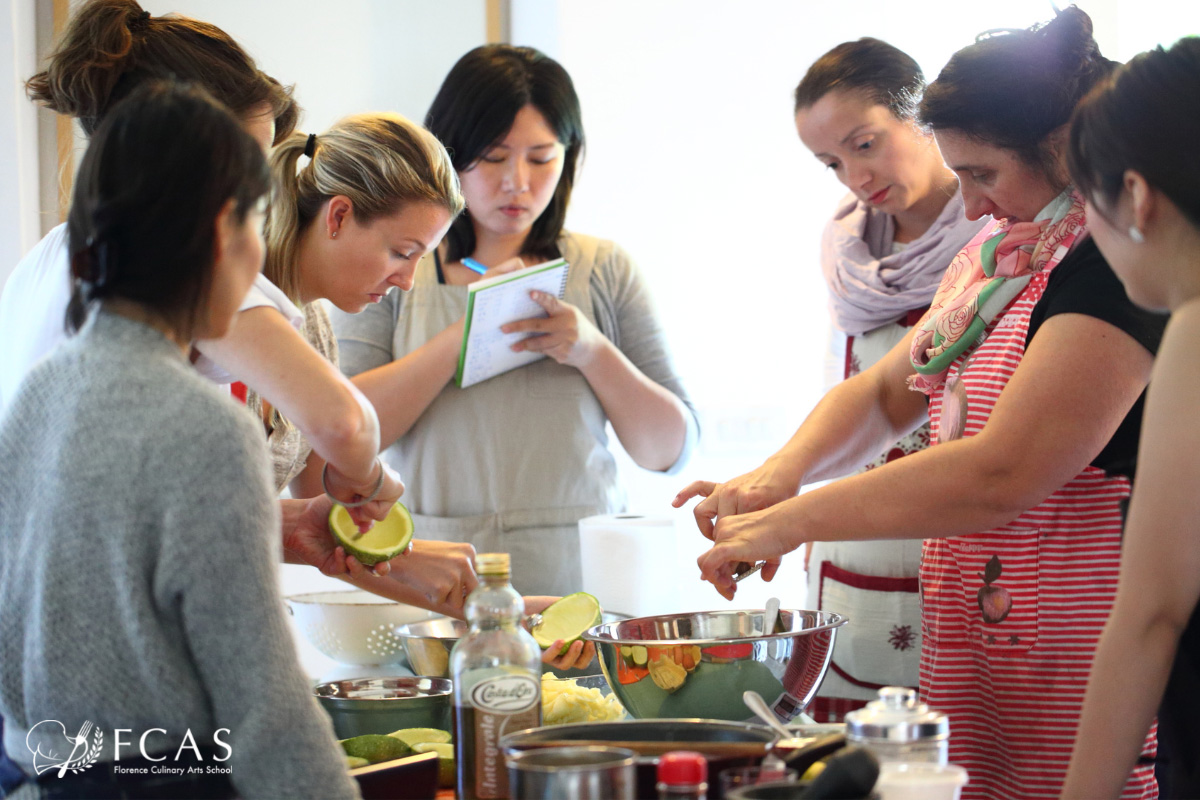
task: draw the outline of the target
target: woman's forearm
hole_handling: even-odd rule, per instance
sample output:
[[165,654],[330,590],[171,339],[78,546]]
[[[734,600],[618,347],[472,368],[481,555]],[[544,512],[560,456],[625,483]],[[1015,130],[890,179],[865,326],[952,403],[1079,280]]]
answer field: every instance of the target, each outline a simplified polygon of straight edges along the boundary
[[687,434],[687,415],[691,413],[678,397],[646,376],[614,345],[606,340],[603,347],[581,372],[598,398],[622,445],[637,465],[650,470],[665,471],[674,465],[683,450]]
[[202,342],[204,353],[271,404],[304,434],[314,450],[350,480],[365,484],[376,474],[375,458],[379,450],[379,422],[372,404],[337,368],[319,353],[273,308],[261,307],[239,312],[236,323],[224,339]]
[[840,383],[824,396],[786,444],[769,459],[775,467],[795,479],[797,486],[840,477],[856,471],[883,452],[896,441],[928,419],[924,396],[907,390],[902,382],[888,381],[886,372],[872,369]]
[[455,375],[462,338],[463,326],[461,321],[446,328],[419,348],[388,364],[360,373],[352,378],[353,384],[370,400],[378,415],[380,428],[380,449],[385,449],[407,433]]
[[[901,538],[939,538],[995,528],[1032,509],[1081,472],[1101,452],[1148,383],[1152,357],[1134,338],[1093,317],[1065,313],[1047,320],[1001,394],[985,426],[978,434],[944,443],[789,500],[775,510],[780,524],[787,525],[800,542]],[[1067,359],[1067,353],[1090,352],[1090,360]],[[1102,374],[1097,372],[1096,364],[1106,365]]]
[[1062,795],[1063,800],[1090,800],[1119,797],[1127,782],[1154,718],[1173,663],[1180,631],[1171,619],[1160,617],[1151,620],[1131,609],[1123,608],[1123,599],[1119,599],[1106,625],[1095,657],[1080,719],[1074,751]]

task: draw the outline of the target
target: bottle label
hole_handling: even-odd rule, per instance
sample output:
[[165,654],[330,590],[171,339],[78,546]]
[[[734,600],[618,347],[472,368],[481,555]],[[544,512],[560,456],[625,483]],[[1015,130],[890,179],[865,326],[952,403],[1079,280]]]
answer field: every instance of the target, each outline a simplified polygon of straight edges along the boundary
[[[464,796],[490,800],[510,797],[508,775],[499,742],[505,734],[542,725],[541,710],[540,681],[528,675],[507,675],[483,680],[471,688],[468,698],[471,708],[468,727],[471,735],[470,752],[471,790],[464,791]],[[469,755],[464,748],[464,757]]]
[[540,701],[540,684],[529,675],[510,675],[483,680],[470,689],[470,704],[481,712],[505,715],[516,714],[531,708]]

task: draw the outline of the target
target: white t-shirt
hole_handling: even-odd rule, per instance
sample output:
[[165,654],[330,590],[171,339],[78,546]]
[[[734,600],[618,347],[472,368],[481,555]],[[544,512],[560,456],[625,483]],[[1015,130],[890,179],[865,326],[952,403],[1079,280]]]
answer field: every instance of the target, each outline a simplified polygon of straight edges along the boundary
[[21,382],[30,369],[66,337],[65,314],[70,295],[67,230],[65,222],[51,230],[18,264],[9,277],[0,296],[0,415],[12,400]]
[[[9,277],[0,296],[0,416],[11,401],[23,379],[30,369],[67,337],[65,317],[70,297],[70,288],[67,225],[63,223],[50,231],[18,264]],[[276,307],[298,330],[303,323],[303,313],[272,283],[260,273],[239,310],[264,306]],[[229,383],[233,379],[215,363],[201,355],[197,368],[216,383]]]
[[[304,324],[304,316],[300,309],[272,282],[260,273],[238,310],[245,311],[253,308],[268,307],[277,309],[298,332]],[[223,384],[232,383],[236,378],[203,353],[206,341],[196,341],[193,347],[201,354],[192,364],[200,374],[216,383]]]

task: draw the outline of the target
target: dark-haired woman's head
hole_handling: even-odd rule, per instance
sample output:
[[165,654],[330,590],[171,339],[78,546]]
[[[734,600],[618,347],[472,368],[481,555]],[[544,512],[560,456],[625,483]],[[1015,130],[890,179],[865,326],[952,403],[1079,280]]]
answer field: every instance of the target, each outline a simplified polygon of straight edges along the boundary
[[77,175],[67,224],[73,296],[68,312],[68,329],[77,329],[94,303],[109,303],[122,309],[132,306],[167,329],[177,341],[221,337],[262,265],[263,251],[261,228],[269,177],[263,151],[226,108],[198,87],[156,81],[142,86],[109,112],[92,138]]
[[1091,19],[1082,11],[1072,5],[1047,24],[1029,29],[982,34],[975,43],[955,53],[934,82],[926,90],[918,111],[922,122],[933,129],[946,162],[959,176],[969,215],[1029,219],[1065,188],[1069,180],[1062,162],[1066,126],[1077,103],[1116,65],[1102,56],[1092,34]]
[[1194,264],[1197,241],[1200,237],[1200,148],[1200,37],[1187,37],[1167,50],[1161,48],[1139,55],[1095,88],[1076,110],[1070,132],[1067,161],[1072,178],[1088,203],[1089,229],[1135,303],[1153,308],[1171,308],[1200,286]]
[[459,60],[446,77],[426,116],[426,126],[449,150],[467,201],[467,212],[454,223],[447,238],[449,260],[458,260],[475,252],[477,228],[500,235],[526,234],[522,253],[547,258],[558,256],[557,240],[562,231],[584,138],[579,101],[569,76],[559,63],[532,48],[489,44],[470,51]]
[[865,37],[837,45],[812,64],[795,90],[794,95],[796,112],[812,106],[832,91],[861,92],[875,104],[884,106],[899,120],[911,120],[915,118],[917,105],[924,87],[923,73],[916,61],[905,52],[881,40]]
[[877,39],[865,38],[840,44],[819,58],[808,70],[795,91],[795,123],[802,142],[862,202],[896,217],[900,223],[914,216],[923,220],[943,207],[947,197],[946,186],[953,185],[931,136],[915,124],[915,110],[924,84],[922,71],[915,61],[903,51]]
[[134,0],[88,0],[74,13],[49,60],[47,69],[26,81],[28,96],[54,111],[79,118],[83,130],[91,136],[111,107],[149,80],[180,80],[201,86],[251,127],[251,133],[268,144],[284,138],[294,129],[299,112],[289,90],[256,68],[254,61],[230,36],[214,25],[176,15],[153,17]]

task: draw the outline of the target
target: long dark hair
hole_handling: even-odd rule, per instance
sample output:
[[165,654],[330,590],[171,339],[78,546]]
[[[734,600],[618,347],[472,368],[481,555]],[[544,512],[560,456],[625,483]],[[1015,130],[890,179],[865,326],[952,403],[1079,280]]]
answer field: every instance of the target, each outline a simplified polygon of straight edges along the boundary
[[[455,170],[465,172],[489,149],[508,133],[519,110],[530,104],[540,112],[565,148],[562,174],[548,208],[535,221],[522,249],[525,253],[550,259],[560,255],[557,242],[562,230],[576,173],[577,162],[585,142],[579,101],[571,79],[560,64],[534,48],[498,44],[478,47],[465,54],[448,73],[426,116],[425,125],[448,148]],[[475,251],[475,236],[469,208],[452,225],[446,238],[449,260],[455,261]]]
[[212,24],[176,15],[153,17],[134,0],[89,0],[72,15],[45,69],[26,81],[26,90],[30,98],[59,113],[77,117],[85,133],[91,136],[110,108],[147,80],[180,80],[199,84],[240,118],[268,105],[275,119],[276,142],[286,138],[295,127],[299,112],[290,90],[260,71],[251,57],[226,33]]
[[896,118],[903,120],[914,120],[924,84],[924,75],[916,61],[905,52],[881,40],[866,37],[842,43],[828,51],[809,67],[794,93],[796,112],[813,105],[832,90],[864,92],[875,103],[887,107]]
[[1055,184],[1062,180],[1059,160],[1048,145],[1050,134],[1068,122],[1075,107],[1089,90],[1112,71],[1116,64],[1103,57],[1094,39],[1091,18],[1076,6],[1069,6],[1048,23],[1025,30],[987,32],[973,44],[955,53],[934,82],[927,87],[919,108],[920,121],[936,130],[953,130],[991,145],[1014,151],[1026,163],[1042,171]]
[[1084,195],[1098,202],[1101,212],[1113,209],[1122,190],[1125,170],[1135,170],[1170,199],[1193,224],[1200,228],[1200,53],[1200,37],[1186,37],[1167,50],[1160,48],[1138,55],[1099,86],[1077,107],[1072,123],[1067,160],[1072,179]]
[[143,85],[110,111],[93,135],[77,175],[67,223],[73,297],[67,311],[67,327],[72,333],[82,325],[91,304],[110,298],[128,299],[155,311],[185,336],[190,336],[208,295],[215,255],[215,222],[222,208],[232,198],[239,223],[270,188],[266,161],[259,146],[233,115],[200,87],[153,81]]

